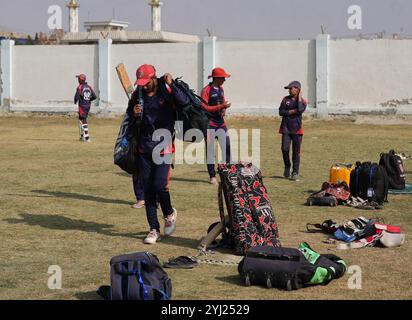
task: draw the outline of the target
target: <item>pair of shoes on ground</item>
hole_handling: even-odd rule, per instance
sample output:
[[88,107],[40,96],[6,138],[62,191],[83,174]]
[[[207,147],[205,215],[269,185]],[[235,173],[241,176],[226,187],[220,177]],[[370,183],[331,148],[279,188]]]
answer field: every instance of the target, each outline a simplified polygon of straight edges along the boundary
[[290,168],[285,168],[283,175],[285,178],[289,178],[294,181],[298,181],[300,180],[299,175],[297,172],[292,172],[292,175],[290,172]]
[[382,209],[383,207],[382,205],[374,201],[368,202],[367,200],[363,199],[360,197],[355,197],[351,196],[346,202],[347,205],[358,209],[369,210]]
[[180,256],[178,257],[174,257],[170,258],[168,262],[164,263],[163,267],[166,268],[186,269],[191,269],[198,265],[198,262],[194,259],[190,257],[184,256]]
[[[176,228],[177,212],[177,211],[174,207],[173,209],[173,213],[168,216],[164,218],[164,233],[167,237],[168,236],[172,235]],[[146,244],[155,244],[156,242],[161,240],[161,237],[160,232],[155,229],[152,229],[149,233],[144,240],[145,245]]]

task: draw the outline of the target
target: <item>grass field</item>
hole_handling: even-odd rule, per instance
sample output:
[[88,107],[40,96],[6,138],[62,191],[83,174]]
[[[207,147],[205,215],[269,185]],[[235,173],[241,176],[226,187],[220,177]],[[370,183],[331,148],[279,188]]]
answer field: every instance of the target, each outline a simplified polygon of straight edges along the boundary
[[[113,148],[120,120],[90,118],[90,133],[93,141],[88,144],[78,142],[77,120],[73,117],[54,116],[50,117],[0,117],[0,231],[0,299],[99,299],[95,292],[98,287],[109,283],[109,259],[116,255],[140,251],[152,251],[164,262],[173,256],[197,254],[196,247],[210,224],[218,220],[217,189],[209,184],[206,167],[202,165],[178,165],[172,173],[171,188],[173,203],[179,212],[177,229],[174,235],[153,246],[146,246],[141,242],[148,230],[144,209],[131,209],[134,200],[131,178],[113,164]],[[391,149],[412,153],[412,134],[410,125],[359,125],[347,120],[306,120],[301,163],[301,182],[294,182],[281,178],[283,170],[278,130],[279,120],[267,118],[232,118],[227,120],[230,128],[261,128],[261,167],[278,223],[283,247],[297,247],[300,242],[307,241],[317,252],[338,254],[351,265],[359,265],[362,270],[362,290],[348,289],[349,274],[325,286],[312,287],[290,292],[254,287],[244,287],[239,278],[236,266],[201,265],[191,270],[166,269],[173,282],[173,299],[412,299],[412,252],[409,238],[412,231],[412,195],[389,196],[389,201],[381,211],[367,211],[341,206],[335,208],[307,207],[304,203],[309,193],[320,189],[322,182],[328,180],[330,166],[335,162],[353,162],[357,160],[379,160],[379,153]],[[305,234],[306,222],[316,223],[331,218],[339,222],[362,215],[383,217],[385,222],[401,226],[408,237],[403,247],[393,249],[369,248],[337,252],[333,245],[323,244],[324,234]],[[61,290],[50,290],[47,286],[49,265],[61,266],[63,273]],[[412,161],[405,160],[408,181],[412,178]]]

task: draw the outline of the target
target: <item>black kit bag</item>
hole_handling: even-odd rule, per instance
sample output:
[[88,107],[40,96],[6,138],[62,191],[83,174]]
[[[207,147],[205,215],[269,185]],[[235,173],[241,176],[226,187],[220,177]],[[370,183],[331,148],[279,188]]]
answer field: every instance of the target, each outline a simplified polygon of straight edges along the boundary
[[384,167],[375,163],[369,162],[365,162],[361,163],[356,161],[356,167],[352,170],[350,180],[350,189],[352,197],[359,197],[370,202],[376,202],[380,204],[387,201],[388,189],[388,177],[386,171]]
[[[202,138],[206,140],[207,138],[207,132],[209,121],[211,114],[203,107],[202,103],[207,104],[202,98],[195,93],[194,89],[191,89],[189,85],[180,78],[176,78],[172,83],[188,96],[189,100],[189,104],[182,106],[178,106],[176,109],[175,121],[181,122],[182,126],[177,127],[178,131],[176,137],[181,138],[182,137],[184,141],[191,142],[195,142],[196,137],[188,137],[184,139],[187,131],[191,129],[198,129],[202,134]],[[172,99],[172,95],[167,90],[163,78],[159,78],[159,87],[164,97],[169,100]]]
[[388,178],[388,185],[389,189],[394,189],[401,190],[405,189],[405,172],[402,159],[397,155],[394,150],[390,150],[389,153],[381,153],[380,158],[379,164],[385,168]]
[[360,197],[361,193],[361,186],[360,182],[362,170],[362,164],[359,160],[358,162],[357,160],[355,168],[351,171],[350,176],[350,191],[352,196],[355,197]]
[[127,110],[120,127],[118,137],[117,137],[114,149],[114,164],[118,165],[122,170],[130,174],[135,175],[139,174],[138,164],[137,160],[138,154],[138,142],[140,130],[140,125],[141,119],[135,119],[133,116],[133,109],[135,105],[140,104],[143,109],[142,92],[142,88],[138,87],[133,93],[131,98],[129,101]]
[[309,282],[313,275],[316,268],[308,262],[302,252],[297,249],[291,248],[279,248],[268,246],[257,246],[249,249],[245,257],[238,265],[238,271],[246,286],[257,285],[266,286],[268,289],[273,287],[290,291],[302,288]]
[[172,293],[172,285],[171,280],[163,269],[157,257],[153,254],[149,252],[140,252],[129,254],[113,257],[110,262],[110,291],[109,300],[170,300]]
[[367,162],[362,163],[362,170],[360,183],[361,193],[360,197],[370,202],[372,201],[381,204],[387,200],[388,190],[388,177],[385,168],[375,163]]
[[238,264],[238,271],[246,286],[253,285],[260,285],[269,288],[273,287],[290,291],[313,285],[321,284],[326,285],[332,280],[342,277],[346,270],[346,262],[334,255],[330,254],[319,254],[312,249],[306,242],[300,244],[299,249],[289,248],[278,248],[267,246],[259,246],[250,249],[243,260]]

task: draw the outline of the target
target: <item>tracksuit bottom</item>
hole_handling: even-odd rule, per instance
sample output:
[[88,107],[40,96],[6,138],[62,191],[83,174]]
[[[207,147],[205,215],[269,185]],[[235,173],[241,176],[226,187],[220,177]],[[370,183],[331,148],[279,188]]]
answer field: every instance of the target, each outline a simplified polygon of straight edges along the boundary
[[134,175],[132,176],[133,184],[133,188],[135,196],[137,201],[143,200],[145,199],[144,195],[144,191],[143,184],[139,175]]
[[291,168],[291,164],[289,156],[290,152],[290,145],[292,142],[292,157],[293,167],[292,169],[293,173],[299,173],[300,158],[302,141],[304,136],[300,134],[282,134],[282,144],[281,149],[282,151],[284,164],[285,168]]
[[[217,139],[221,149],[222,154],[222,158],[225,163],[230,163],[231,159],[230,140],[229,136],[227,133],[227,128],[225,124],[223,127],[216,128],[218,127],[208,126],[207,148],[206,152],[207,154],[207,167],[210,178],[211,178],[216,176],[215,165],[215,145],[214,140]],[[216,134],[214,139],[211,133],[215,133],[219,129],[223,130],[226,136],[224,144],[221,138],[220,140],[218,134]]]
[[169,216],[173,211],[168,187],[169,185],[171,166],[170,164],[156,164],[153,162],[151,154],[141,154],[138,158],[139,168],[143,185],[146,214],[149,225],[151,230],[155,229],[160,233],[160,226],[157,215],[157,201],[158,199],[164,217]]

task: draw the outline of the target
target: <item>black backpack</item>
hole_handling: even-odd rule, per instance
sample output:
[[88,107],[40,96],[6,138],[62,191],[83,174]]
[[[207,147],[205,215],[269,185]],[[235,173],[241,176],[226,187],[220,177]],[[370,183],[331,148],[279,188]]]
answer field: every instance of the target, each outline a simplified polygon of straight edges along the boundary
[[[243,260],[238,264],[238,271],[246,286],[253,285],[260,285],[269,288],[273,287],[290,291],[298,289],[315,284],[327,284],[332,280],[340,277],[346,272],[346,263],[338,257],[334,255],[319,255],[313,259],[308,256],[312,262],[307,259],[304,253],[316,253],[311,249],[307,243],[300,244],[301,250],[293,248],[283,248],[268,246],[257,246],[250,249]],[[317,272],[319,267],[323,269]],[[319,274],[324,274],[320,278]]]
[[142,88],[138,87],[133,93],[128,103],[128,106],[119,130],[114,149],[114,164],[118,165],[122,170],[130,174],[135,175],[139,175],[139,170],[137,161],[138,151],[137,149],[140,130],[141,119],[135,119],[133,116],[133,109],[136,104],[140,104],[143,108],[142,93]]
[[172,293],[172,285],[171,280],[161,266],[157,257],[153,254],[149,252],[140,252],[136,253],[113,257],[110,262],[110,296],[106,298],[113,300],[170,300]]
[[114,164],[118,165],[122,170],[130,174],[134,175],[138,175],[139,173],[137,158],[138,135],[139,129],[134,119],[132,118],[126,113],[123,119],[115,145],[114,150]]
[[[183,137],[188,130],[193,129],[197,129],[201,131],[206,141],[208,125],[211,114],[203,107],[202,103],[208,104],[201,97],[196,94],[194,90],[190,88],[188,84],[179,78],[174,79],[174,85],[187,95],[190,101],[188,105],[182,106],[178,106],[176,109],[176,113],[175,120],[183,122],[183,128],[178,126],[178,131],[177,138]],[[160,85],[159,87],[166,99],[171,99],[171,96],[169,92],[167,92],[165,85]],[[195,141],[195,137],[188,137],[187,139],[183,139],[184,141],[193,142]],[[159,78],[161,84],[163,80],[164,82],[163,78]]]
[[355,197],[360,197],[365,200],[376,202],[380,204],[387,201],[388,189],[388,177],[385,168],[380,165],[376,163],[366,162],[361,163],[356,161],[356,167],[352,170],[350,180],[350,185],[351,195]]
[[405,173],[402,159],[397,155],[396,155],[394,150],[390,150],[389,153],[381,153],[380,158],[379,164],[385,168],[388,178],[389,185],[389,189],[396,189],[401,190],[405,189]]

